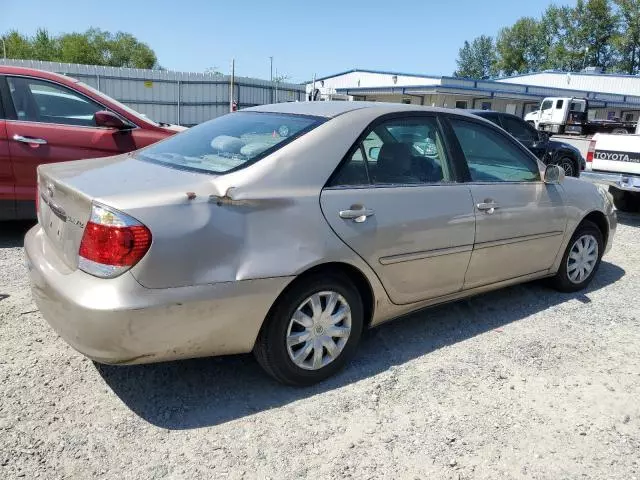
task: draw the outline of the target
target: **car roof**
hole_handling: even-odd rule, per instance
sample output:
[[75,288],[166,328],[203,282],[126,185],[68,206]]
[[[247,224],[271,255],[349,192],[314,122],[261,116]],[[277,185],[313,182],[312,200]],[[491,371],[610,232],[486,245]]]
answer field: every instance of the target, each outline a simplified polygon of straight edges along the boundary
[[375,110],[378,115],[382,115],[387,113],[416,111],[419,112],[430,112],[453,113],[469,116],[469,114],[461,110],[455,110],[435,107],[431,107],[409,104],[377,102],[353,101],[306,101],[304,102],[291,102],[263,105],[244,109],[241,111],[250,111],[293,114],[315,116],[328,118],[332,118],[351,111],[365,109]]
[[495,111],[493,110],[471,109],[466,109],[465,111],[474,115],[478,115],[481,116],[484,114],[503,114],[505,113]]

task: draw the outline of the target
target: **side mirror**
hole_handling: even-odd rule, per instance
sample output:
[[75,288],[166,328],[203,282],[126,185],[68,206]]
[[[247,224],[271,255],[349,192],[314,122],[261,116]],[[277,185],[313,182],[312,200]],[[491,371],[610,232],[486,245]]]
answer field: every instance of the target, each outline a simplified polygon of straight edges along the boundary
[[553,165],[547,165],[547,166],[544,172],[544,182],[547,184],[559,184],[563,182],[565,178],[565,173],[564,169],[560,166],[551,164]]
[[377,160],[381,149],[381,147],[371,147],[369,150],[368,155],[369,153],[369,158],[373,160]]
[[549,132],[538,131],[539,139],[539,140],[541,143],[545,143],[549,141],[550,137],[550,136]]
[[100,127],[109,128],[120,130],[131,128],[129,124],[123,121],[120,117],[113,113],[105,110],[106,111],[99,111],[94,114],[94,119],[96,126]]

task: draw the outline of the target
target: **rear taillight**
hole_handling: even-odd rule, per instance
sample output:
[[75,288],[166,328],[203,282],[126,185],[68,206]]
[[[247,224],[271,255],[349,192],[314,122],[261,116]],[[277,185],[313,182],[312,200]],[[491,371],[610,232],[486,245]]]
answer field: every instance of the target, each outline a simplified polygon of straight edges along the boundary
[[586,160],[587,163],[591,163],[593,162],[595,149],[596,142],[595,140],[591,140],[589,144],[587,153]]
[[113,278],[127,271],[139,261],[147,252],[151,244],[152,236],[148,228],[132,217],[101,205],[93,204],[91,217],[85,228],[79,250],[79,268],[89,274],[104,278]]

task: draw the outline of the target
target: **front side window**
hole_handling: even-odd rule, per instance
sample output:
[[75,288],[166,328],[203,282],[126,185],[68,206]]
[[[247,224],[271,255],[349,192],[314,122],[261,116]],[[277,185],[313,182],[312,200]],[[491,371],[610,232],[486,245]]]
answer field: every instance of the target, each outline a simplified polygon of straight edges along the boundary
[[510,116],[504,115],[502,118],[502,123],[505,130],[513,136],[520,141],[524,143],[531,143],[535,141],[537,136],[536,137],[532,134],[532,130],[525,122],[518,119]]
[[553,104],[554,103],[550,100],[547,100],[543,102],[541,108],[542,111],[552,108]]
[[18,120],[25,121],[95,127],[94,113],[105,109],[102,106],[72,90],[54,83],[25,77],[7,77],[10,93]]
[[492,128],[472,122],[456,119],[451,119],[451,124],[465,156],[469,169],[472,181],[479,182],[528,182],[540,180],[540,173],[536,162],[524,152],[512,141]]
[[176,168],[220,174],[242,168],[277,150],[322,123],[324,119],[299,115],[256,112],[235,112],[203,123],[142,150],[137,154],[138,158]]
[[355,148],[351,156],[336,174],[331,182],[332,186],[375,185],[408,185],[437,183],[451,180],[441,135],[435,117],[418,117],[388,120],[373,127]]

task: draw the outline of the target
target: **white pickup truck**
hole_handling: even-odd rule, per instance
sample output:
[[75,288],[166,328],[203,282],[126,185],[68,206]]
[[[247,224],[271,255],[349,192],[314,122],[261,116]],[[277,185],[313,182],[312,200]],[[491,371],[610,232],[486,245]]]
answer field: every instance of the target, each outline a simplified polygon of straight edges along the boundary
[[636,128],[636,133],[631,135],[597,134],[592,138],[588,149],[586,161],[586,170],[581,174],[581,178],[592,182],[609,186],[609,191],[613,197],[616,208],[621,211],[640,211],[640,123]]

